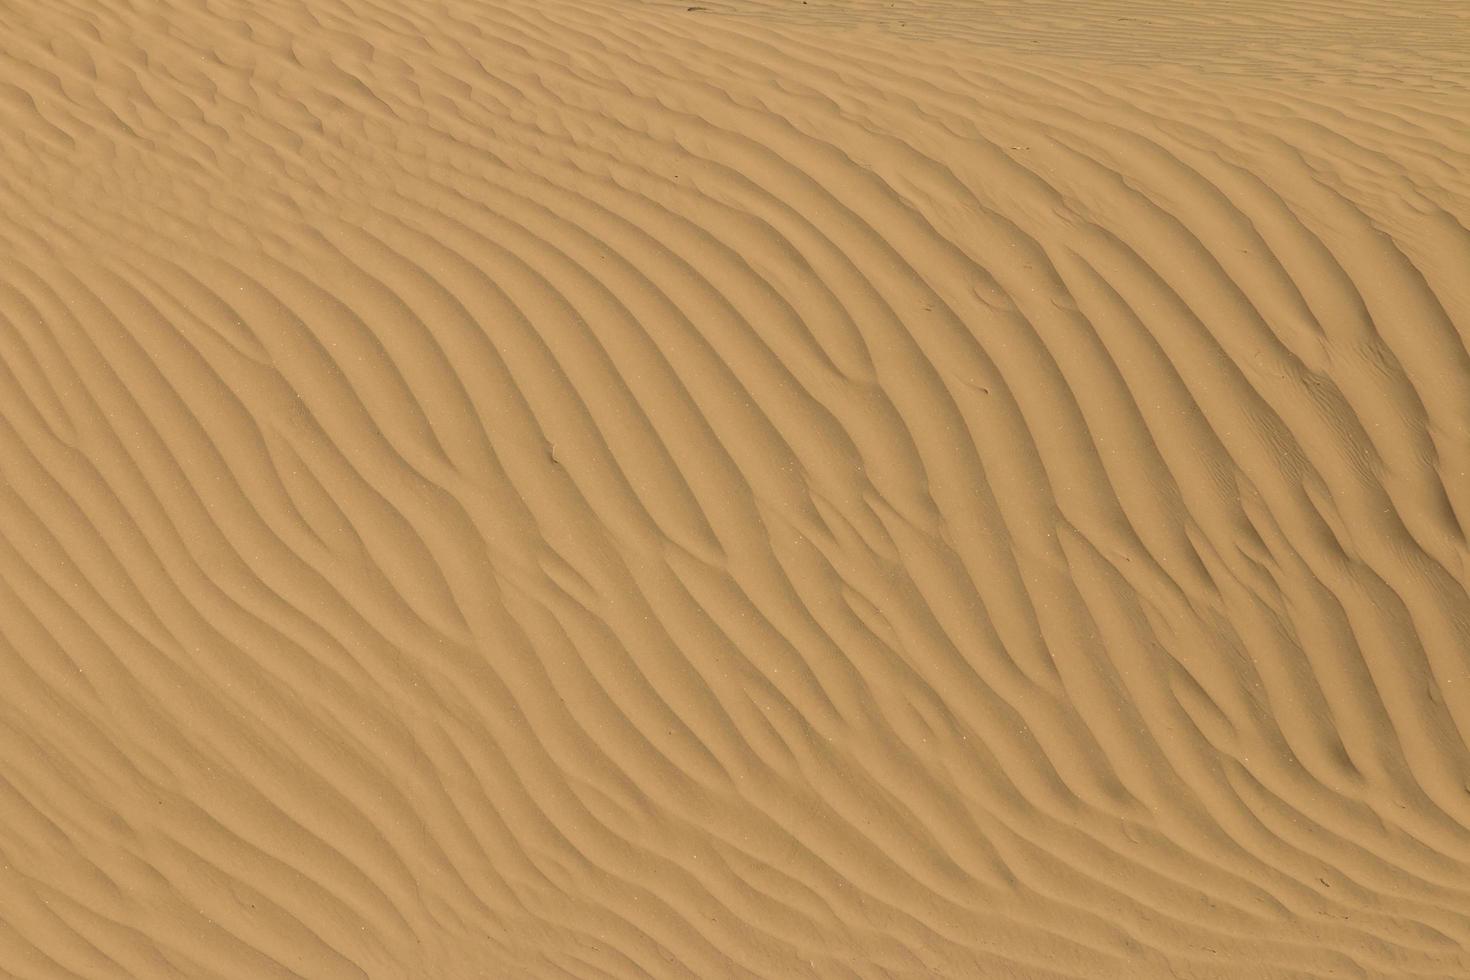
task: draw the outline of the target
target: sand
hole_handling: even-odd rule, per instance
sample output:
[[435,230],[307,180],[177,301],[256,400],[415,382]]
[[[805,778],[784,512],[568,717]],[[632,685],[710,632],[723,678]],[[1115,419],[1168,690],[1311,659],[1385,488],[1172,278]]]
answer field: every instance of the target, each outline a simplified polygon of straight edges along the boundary
[[1063,0],[16,0],[0,4],[0,978],[7,980],[721,980],[1469,978],[1470,967],[1470,6],[1453,2]]

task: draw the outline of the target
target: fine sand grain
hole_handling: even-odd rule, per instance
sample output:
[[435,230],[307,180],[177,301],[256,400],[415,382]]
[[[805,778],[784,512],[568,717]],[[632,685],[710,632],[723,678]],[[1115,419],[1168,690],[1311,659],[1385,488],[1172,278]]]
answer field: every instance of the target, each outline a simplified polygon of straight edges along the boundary
[[1470,8],[1451,0],[1186,0],[0,0],[0,980],[797,980],[1470,978]]

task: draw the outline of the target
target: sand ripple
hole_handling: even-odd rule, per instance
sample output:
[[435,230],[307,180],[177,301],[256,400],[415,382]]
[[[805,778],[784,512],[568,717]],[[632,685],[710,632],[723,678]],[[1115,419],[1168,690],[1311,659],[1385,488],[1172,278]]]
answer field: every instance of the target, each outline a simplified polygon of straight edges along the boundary
[[[685,2],[23,0],[0,11],[0,976],[41,980],[545,978],[1285,978],[1470,977],[1470,231],[1470,32],[1448,7],[1316,3],[1208,17],[1137,3],[1045,7],[853,3]],[[1291,41],[1260,54],[1274,19]]]

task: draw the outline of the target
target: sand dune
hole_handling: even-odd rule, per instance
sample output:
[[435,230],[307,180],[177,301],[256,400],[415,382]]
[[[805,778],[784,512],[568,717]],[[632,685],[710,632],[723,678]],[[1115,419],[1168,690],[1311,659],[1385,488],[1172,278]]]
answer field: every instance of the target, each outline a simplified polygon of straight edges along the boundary
[[1268,3],[503,0],[21,0],[0,9],[0,977],[28,980],[609,978],[1470,978],[1470,8],[1444,3]]

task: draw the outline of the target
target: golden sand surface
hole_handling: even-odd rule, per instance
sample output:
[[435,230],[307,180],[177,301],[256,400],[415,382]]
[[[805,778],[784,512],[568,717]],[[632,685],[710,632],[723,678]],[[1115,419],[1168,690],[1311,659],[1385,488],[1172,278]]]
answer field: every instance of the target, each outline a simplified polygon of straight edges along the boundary
[[1470,4],[1427,0],[1095,0],[0,0],[0,980],[1297,980],[1470,978]]

